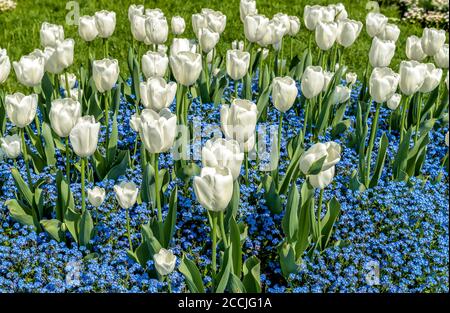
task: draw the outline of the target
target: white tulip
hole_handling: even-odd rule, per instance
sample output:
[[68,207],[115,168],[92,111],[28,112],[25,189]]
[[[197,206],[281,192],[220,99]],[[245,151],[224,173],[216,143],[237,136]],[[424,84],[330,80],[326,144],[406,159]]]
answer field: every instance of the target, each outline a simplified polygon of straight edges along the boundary
[[346,80],[347,84],[349,84],[351,86],[355,84],[357,80],[357,74],[353,72],[347,72],[346,75]]
[[300,21],[298,17],[296,16],[289,16],[290,27],[288,29],[288,35],[293,37],[296,36],[300,29]]
[[427,73],[427,65],[423,64],[416,61],[402,61],[400,65],[399,74],[400,72],[400,79],[399,83],[400,89],[404,95],[408,96],[412,95],[418,91],[419,91],[423,84]]
[[443,69],[448,69],[449,67],[449,46],[448,44],[444,44],[437,54],[434,55],[434,60],[437,66]]
[[225,29],[226,25],[226,17],[223,13],[219,11],[215,11],[211,10],[211,11],[205,14],[206,15],[207,27],[209,29],[213,32],[217,33],[222,34]]
[[400,35],[400,30],[398,26],[394,24],[387,23],[384,28],[382,32],[379,34],[378,35],[379,38],[383,40],[387,40],[396,42],[398,39]]
[[396,47],[394,41],[385,41],[378,38],[374,36],[372,43],[369,53],[369,61],[372,67],[387,67],[389,66],[394,55]]
[[22,56],[18,62],[13,62],[13,66],[16,74],[16,76],[20,83],[28,87],[34,87],[40,85],[44,74],[45,60],[44,55],[39,55],[35,53],[30,53],[32,54]]
[[77,122],[71,131],[69,136],[72,147],[75,153],[80,157],[88,157],[94,154],[97,148],[99,132],[100,130],[100,123],[96,122],[94,116],[84,116],[79,118]]
[[335,167],[333,166],[327,170],[321,171],[319,174],[315,175],[310,175],[308,176],[311,186],[318,189],[323,189],[327,187],[332,182],[335,175]]
[[131,116],[130,121],[130,126],[133,131],[138,132],[139,132],[140,118],[140,116],[136,113],[135,113]]
[[220,37],[219,33],[210,31],[208,28],[200,28],[198,32],[198,37],[199,43],[201,48],[204,53],[208,53],[214,49],[220,38]]
[[449,132],[447,132],[445,136],[445,143],[448,148],[449,145]]
[[335,21],[336,19],[336,11],[334,5],[330,5],[326,6],[322,6],[321,8],[322,14],[321,19],[320,21],[324,23],[330,23]]
[[81,116],[82,112],[81,106],[80,102],[74,100],[70,98],[66,98],[62,99],[56,99],[52,101],[49,116],[52,128],[58,136],[64,138],[69,136],[72,129],[76,124]]
[[172,114],[168,109],[164,108],[158,113],[150,109],[145,109],[141,112],[140,119],[138,124],[140,137],[147,151],[151,153],[160,153],[168,151],[173,145],[175,139],[176,133],[177,119],[176,115]]
[[232,49],[233,50],[237,50],[244,51],[244,42],[242,41],[234,40],[231,45]]
[[[70,98],[76,101],[81,101],[83,93],[83,90],[82,90],[78,88],[75,88],[70,90]],[[64,90],[63,94],[67,99],[69,96],[69,92],[68,94],[67,90]]]
[[11,69],[11,65],[9,57],[7,54],[7,53],[6,49],[1,49],[0,47],[0,84],[2,84],[5,82],[9,75]]
[[329,5],[334,8],[335,14],[334,20],[339,21],[348,19],[348,13],[346,10],[345,6],[341,3],[338,3],[336,4]]
[[226,138],[237,140],[241,145],[244,144],[254,136],[257,120],[257,109],[256,104],[248,100],[239,99],[235,99],[230,106],[226,105],[222,105],[220,111],[221,128]]
[[202,163],[203,167],[225,167],[229,169],[232,175],[235,181],[239,176],[242,164],[244,158],[244,154],[240,150],[240,145],[236,140],[232,139],[217,138],[208,140],[205,145],[202,149]]
[[0,147],[2,151],[7,157],[11,159],[15,159],[20,155],[21,151],[21,140],[19,136],[20,135],[15,134],[13,135],[9,135],[0,139]]
[[186,25],[185,22],[184,18],[183,18],[180,16],[173,16],[171,20],[171,29],[173,34],[176,35],[182,35],[185,30]]
[[146,78],[155,77],[163,77],[167,70],[169,61],[168,57],[164,54],[159,52],[148,51],[147,53],[142,56],[142,71]]
[[116,13],[111,11],[101,10],[103,11],[96,12],[95,15],[96,27],[98,31],[98,36],[101,38],[109,38],[113,33],[115,29],[116,25]]
[[442,78],[443,73],[442,69],[438,68],[436,68],[434,64],[430,63],[426,63],[428,64],[425,64],[426,68],[425,78],[423,84],[420,88],[419,91],[423,93],[428,93],[432,91],[439,86],[440,83]]
[[421,42],[422,48],[425,54],[429,56],[433,56],[439,52],[444,44],[446,40],[446,31],[441,29],[440,30],[432,28],[425,28],[422,35]]
[[42,46],[45,47],[49,46],[53,47],[56,46],[57,42],[65,40],[64,39],[64,31],[63,26],[59,25],[50,24],[50,23],[45,22],[41,24],[40,35],[40,41]]
[[370,37],[374,37],[378,35],[383,31],[385,27],[388,22],[388,18],[382,14],[378,13],[376,13],[370,12],[366,17],[366,30],[368,34]]
[[335,104],[339,104],[347,102],[350,98],[351,94],[351,90],[350,88],[346,86],[339,85],[337,86],[336,86],[334,91],[333,94],[333,99]]
[[421,43],[421,39],[416,36],[411,36],[407,38],[406,45],[406,53],[407,57],[411,60],[422,61],[426,56],[426,55],[423,51]]
[[89,42],[94,40],[98,35],[98,30],[96,24],[96,18],[93,16],[83,16],[79,18],[79,24],[78,31],[79,35],[84,41]]
[[266,30],[262,37],[258,42],[259,46],[266,47],[270,45],[275,45],[281,47],[281,45],[282,39],[285,34],[287,30],[285,26],[282,22],[275,20],[270,20],[266,28]]
[[338,21],[338,28],[336,42],[342,46],[346,48],[350,47],[356,40],[360,34],[360,33],[362,29],[363,25],[360,21],[357,21],[346,19]]
[[167,82],[161,77],[153,77],[144,82],[140,82],[140,93],[142,102],[145,107],[153,110],[158,112],[164,108],[168,108],[172,103],[175,97],[177,89],[177,84],[174,82],[165,83]]
[[147,34],[145,25],[146,23],[147,18],[145,15],[137,13],[132,16],[132,20],[130,21],[131,31],[133,36],[137,41],[142,42],[146,42],[147,38]]
[[213,212],[221,212],[225,211],[232,197],[233,191],[233,177],[230,170],[226,167],[222,168],[218,167],[215,168],[211,167],[203,167],[199,176],[194,177],[193,184],[196,197],[199,203],[206,209]]
[[244,23],[246,16],[251,15],[257,15],[258,12],[256,6],[256,1],[254,0],[241,0],[240,3],[240,18],[243,23]]
[[389,68],[385,67],[386,68],[375,68],[372,72],[369,82],[369,91],[371,96],[374,101],[378,103],[382,103],[387,101],[393,96],[397,89],[399,81],[399,75]]
[[194,53],[196,53],[197,49],[197,47],[194,42],[188,39],[184,38],[174,38],[170,47],[170,55],[173,56],[177,55],[179,52],[188,51]]
[[276,77],[273,79],[272,96],[272,100],[274,105],[279,111],[284,113],[290,109],[293,105],[297,97],[298,91],[295,81],[289,76],[283,77]]
[[208,25],[207,19],[205,14],[200,13],[196,13],[191,16],[191,20],[193,31],[196,37],[198,37],[198,32],[201,28],[205,28],[209,26]]
[[290,20],[288,15],[283,13],[278,13],[273,16],[272,20],[277,22],[283,24],[284,28],[286,29],[286,33],[290,31]]
[[176,263],[176,256],[169,250],[164,249],[166,248],[161,248],[158,253],[154,254],[153,256],[155,268],[159,275],[164,276],[168,275],[169,274],[174,270]]
[[165,17],[164,14],[162,10],[158,8],[153,8],[155,9],[145,9],[145,15],[150,18],[163,18]]
[[328,71],[324,71],[323,73],[324,77],[324,83],[322,91],[325,92],[327,91],[330,85],[331,81],[333,78],[335,73],[333,72]]
[[402,98],[400,94],[396,93],[391,97],[391,98],[387,100],[387,107],[393,111],[397,109],[400,104]]
[[93,79],[96,87],[99,92],[103,93],[112,89],[116,83],[118,79],[119,75],[119,65],[117,59],[109,59],[105,58],[105,59],[93,61]]
[[340,161],[341,147],[338,143],[332,142],[328,142],[324,143],[317,143],[310,147],[307,151],[303,153],[299,160],[299,166],[304,175],[308,175],[310,169],[313,164],[323,158],[325,158],[324,162],[322,166],[321,171],[325,171],[333,167]]
[[228,50],[226,56],[226,65],[227,73],[234,81],[239,80],[243,78],[247,73],[249,67],[250,59],[250,55],[248,52],[239,50]]
[[160,18],[149,18],[146,20],[145,27],[146,32],[148,40],[152,43],[157,45],[162,44],[167,41],[169,30],[167,21],[168,20],[164,17]]
[[119,184],[114,186],[115,196],[117,201],[122,209],[128,209],[132,207],[136,202],[139,191],[139,190],[134,182],[126,182],[124,181]]
[[37,110],[38,98],[37,94],[33,94],[26,96],[18,91],[17,93],[10,95],[5,95],[5,106],[6,114],[13,124],[19,128],[23,128],[27,126],[32,122],[36,115]]
[[338,33],[338,24],[334,22],[327,23],[319,22],[315,30],[315,40],[317,44],[320,49],[326,51],[330,49],[334,44],[336,40]]
[[63,71],[73,64],[74,56],[74,45],[75,43],[73,39],[67,39],[61,42],[57,42],[55,47],[45,47],[44,54],[46,59],[45,66],[45,70],[49,72],[49,73],[58,74],[62,73]]
[[311,31],[315,30],[317,25],[322,19],[323,11],[323,7],[316,5],[311,6],[307,4],[304,8],[304,23],[307,29]]
[[128,19],[130,22],[132,21],[134,16],[138,14],[140,15],[144,15],[144,5],[141,5],[131,4],[128,9]]
[[66,75],[64,74],[60,75],[60,86],[64,88],[65,89],[68,87],[70,90],[74,88],[76,84],[77,78],[75,74],[71,73],[67,73],[67,82],[68,84],[66,86]]
[[303,95],[308,99],[314,98],[323,90],[325,82],[324,72],[320,66],[308,66],[304,72],[302,76],[301,83],[301,90]]
[[202,62],[200,54],[184,51],[175,54],[170,56],[170,65],[174,76],[177,82],[185,86],[191,86],[196,82],[199,77],[202,70]]
[[254,43],[260,41],[264,36],[267,31],[267,30],[269,23],[269,19],[266,17],[262,15],[249,15],[245,17],[244,24],[244,30],[245,36],[247,40]]
[[105,196],[105,189],[97,186],[93,187],[95,188],[89,189],[88,187],[87,191],[88,199],[92,206],[97,207],[98,207],[104,202]]

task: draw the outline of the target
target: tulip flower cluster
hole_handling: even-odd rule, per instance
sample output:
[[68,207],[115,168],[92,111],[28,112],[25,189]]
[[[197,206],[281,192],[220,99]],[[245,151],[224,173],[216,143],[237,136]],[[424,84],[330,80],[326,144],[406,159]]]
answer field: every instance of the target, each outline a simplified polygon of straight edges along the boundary
[[[344,246],[334,232],[341,210],[340,199],[329,196],[339,183],[358,193],[377,187],[383,175],[399,182],[430,176],[423,171],[432,132],[445,131],[448,146],[448,48],[445,31],[425,27],[421,39],[414,35],[400,41],[400,29],[381,13],[369,12],[364,23],[351,19],[343,4],[304,6],[302,19],[279,12],[270,18],[262,14],[254,0],[241,0],[239,6],[242,34],[223,52],[217,47],[227,27],[227,15],[207,8],[193,14],[189,24],[180,16],[167,17],[161,9],[132,4],[127,11],[131,37],[127,61],[128,71],[119,70],[118,52],[107,44],[116,30],[116,13],[104,10],[79,18],[78,35],[83,41],[75,46],[75,39],[66,38],[63,26],[43,22],[40,31],[40,47],[12,62],[15,76],[26,92],[12,92],[6,83],[11,73],[11,61],[5,48],[0,50],[0,153],[11,160],[10,171],[18,190],[14,198],[4,202],[12,219],[46,234],[55,240],[92,248],[99,226],[98,213],[113,208],[108,214],[123,214],[127,233],[118,235],[127,243],[126,255],[171,289],[171,277],[179,271],[191,292],[261,291],[261,262],[245,243],[249,229],[240,204],[243,198],[277,217],[281,225],[277,236],[263,241],[279,240],[277,255],[269,259],[279,261],[281,273],[286,279],[297,274],[303,261],[330,248]],[[179,198],[203,210],[206,224],[199,231],[209,233],[210,241],[201,243],[211,260],[202,265],[192,248],[183,244],[184,254],[180,256],[180,245],[173,245],[180,232],[193,230],[180,228]],[[343,57],[361,36],[369,36],[372,40],[362,78],[352,71]],[[402,42],[406,42],[406,59],[395,68],[392,60]],[[88,47],[90,57],[75,69],[76,50]],[[97,58],[91,51],[97,37],[102,39],[103,57]],[[57,193],[49,200],[41,184],[53,184]],[[301,52],[293,49],[296,40],[309,42]],[[351,168],[344,161],[351,153],[359,161]],[[300,38],[299,31],[304,25],[310,38]],[[145,222],[134,213],[138,209],[146,211]],[[181,37],[191,27],[195,38]],[[439,168],[448,167],[448,151]],[[44,173],[55,176],[52,180],[38,179]],[[111,182],[112,198],[104,182]]]

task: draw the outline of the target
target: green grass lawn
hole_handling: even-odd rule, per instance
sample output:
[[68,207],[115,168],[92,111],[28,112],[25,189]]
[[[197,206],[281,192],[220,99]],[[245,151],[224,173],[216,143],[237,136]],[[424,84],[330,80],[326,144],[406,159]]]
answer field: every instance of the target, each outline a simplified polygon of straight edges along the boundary
[[[16,9],[12,11],[0,13],[0,47],[6,48],[12,61],[19,59],[21,55],[30,53],[34,48],[40,48],[39,30],[42,22],[46,21],[64,26],[66,37],[71,37],[76,40],[75,53],[75,63],[69,70],[76,71],[77,65],[87,59],[87,45],[78,37],[77,26],[66,24],[65,19],[69,11],[66,8],[66,1],[54,0],[19,0]],[[227,17],[227,25],[219,44],[219,49],[222,53],[229,48],[231,41],[235,39],[244,39],[243,26],[239,18],[239,0],[193,0],[189,1],[179,0],[156,0],[152,1],[144,1],[146,8],[161,8],[170,22],[171,16],[180,15],[186,19],[187,29],[183,37],[193,38],[190,16],[204,7],[222,11]],[[131,44],[131,36],[130,27],[127,16],[128,6],[139,1],[108,1],[104,0],[94,1],[78,0],[81,15],[91,15],[95,12],[102,9],[113,10],[117,15],[117,24],[115,32],[110,41],[110,53],[121,62],[121,73],[127,72],[126,59],[128,48]],[[339,1],[313,0],[258,0],[257,5],[260,13],[270,17],[279,12],[298,16],[303,22],[303,9],[306,4],[319,4],[323,5]],[[397,45],[397,52],[391,65],[395,70],[400,61],[405,57],[404,49],[407,36],[415,34],[420,35],[422,31],[421,27],[400,21],[397,6],[385,6],[380,10],[401,28],[401,35]],[[345,63],[353,71],[362,74],[366,65],[368,51],[370,47],[371,39],[364,30],[356,43],[345,52]],[[366,6],[366,1],[343,0],[350,18],[364,21],[367,13]],[[303,25],[294,46],[294,52],[300,53],[306,47],[310,33]],[[7,89],[22,89],[16,82],[13,74],[7,82]],[[93,42],[100,56],[101,41],[97,40]]]

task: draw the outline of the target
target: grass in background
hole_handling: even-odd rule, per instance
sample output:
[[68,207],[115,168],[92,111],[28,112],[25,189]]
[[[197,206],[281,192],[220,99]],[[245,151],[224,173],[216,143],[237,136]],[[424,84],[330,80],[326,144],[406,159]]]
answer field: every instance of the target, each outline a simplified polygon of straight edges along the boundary
[[[239,0],[191,0],[117,1],[113,2],[104,0],[96,1],[78,0],[80,15],[91,15],[95,12],[103,9],[115,11],[117,19],[116,29],[109,41],[111,55],[120,61],[122,76],[129,77],[126,62],[128,49],[131,44],[131,34],[129,22],[127,16],[128,6],[133,3],[144,3],[146,8],[161,8],[170,22],[172,16],[179,15],[185,18],[187,27],[183,37],[194,38],[191,25],[191,15],[205,7],[222,11],[227,17],[227,25],[218,46],[219,52],[223,54],[227,50],[234,39],[244,39],[243,26],[239,17]],[[67,25],[66,16],[69,12],[66,8],[67,1],[53,0],[19,0],[15,10],[0,13],[0,47],[7,49],[11,61],[17,60],[23,55],[29,53],[40,46],[39,32],[41,23],[45,21],[64,26],[66,38],[74,38],[76,42],[75,47],[75,62],[69,70],[75,72],[83,61],[87,59],[87,45],[79,38],[76,25]],[[345,0],[341,1],[319,0],[314,1],[308,0],[256,0],[259,13],[270,17],[279,12],[298,16],[303,24],[303,9],[305,5],[319,4],[324,5],[332,3],[342,2],[346,7],[350,18],[364,22],[366,14],[370,12],[366,8],[367,1]],[[397,6],[390,5],[381,7],[381,12],[390,18],[391,22],[398,24],[401,30],[400,38],[397,43],[397,52],[390,67],[397,69],[399,62],[406,57],[404,53],[406,38],[411,35],[421,35],[422,30],[420,26],[400,21]],[[371,41],[364,28],[359,38],[353,46],[346,50],[344,61],[351,71],[355,71],[361,76],[368,61],[367,57]],[[294,54],[301,53],[306,48],[310,32],[302,25],[294,45]],[[8,80],[6,86],[7,90],[20,90],[24,88],[17,83],[13,73]],[[93,42],[99,59],[102,54],[102,41],[98,38]],[[289,38],[285,43],[285,56],[289,56]]]

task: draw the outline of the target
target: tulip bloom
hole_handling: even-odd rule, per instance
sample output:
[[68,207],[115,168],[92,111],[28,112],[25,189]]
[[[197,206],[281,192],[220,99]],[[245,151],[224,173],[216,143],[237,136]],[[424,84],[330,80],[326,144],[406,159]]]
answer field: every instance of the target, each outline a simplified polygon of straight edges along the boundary
[[71,73],[67,73],[67,83],[66,80],[66,75],[60,75],[59,79],[60,83],[60,86],[64,88],[64,89],[69,88],[70,90],[74,88],[75,88],[76,82],[77,82],[77,78],[75,74]]
[[145,23],[145,28],[147,37],[150,42],[156,45],[162,44],[167,41],[167,39],[169,31],[167,20],[165,17],[161,17],[157,18],[147,18],[146,22]]
[[338,24],[334,22],[327,23],[319,22],[316,27],[315,32],[315,39],[318,46],[321,50],[326,51],[330,49],[334,44],[336,40],[338,33]]
[[226,137],[237,140],[245,149],[245,144],[254,140],[254,136],[257,120],[257,108],[255,104],[249,100],[235,99],[230,106],[226,105],[222,105],[220,111],[220,117],[222,130]]
[[423,84],[420,88],[419,91],[423,93],[428,93],[432,91],[439,86],[440,83],[442,78],[443,73],[442,69],[438,68],[436,68],[434,64],[430,63],[426,63],[428,64],[425,64],[426,68],[426,72]]
[[178,16],[174,16],[171,20],[171,29],[173,34],[176,35],[182,35],[185,30],[186,24],[185,26],[185,21],[182,17]]
[[239,177],[242,164],[244,158],[244,154],[240,151],[240,147],[238,142],[233,139],[229,139],[217,138],[208,140],[205,145],[202,149],[202,163],[203,167],[225,167],[229,169],[234,181]]
[[135,184],[134,182],[121,182],[119,185],[115,185],[114,188],[116,199],[122,209],[128,209],[132,207],[136,202],[139,190]]
[[372,43],[369,53],[369,61],[372,67],[388,67],[390,64],[393,57],[395,53],[395,49],[396,47],[394,41],[384,41],[374,36]]
[[340,20],[338,23],[338,29],[337,33],[336,42],[340,45],[346,48],[350,47],[356,40],[360,34],[361,30],[362,30],[363,24],[359,21],[357,21],[345,19],[346,20]]
[[170,47],[170,56],[174,56],[178,54],[179,52],[188,51],[194,53],[196,53],[197,49],[197,45],[188,39],[184,38],[174,38]]
[[398,39],[400,34],[400,30],[398,26],[397,25],[388,23],[389,24],[386,24],[383,30],[378,36],[379,38],[383,40],[387,40],[396,42]]
[[170,65],[174,76],[177,82],[184,86],[188,87],[192,85],[196,82],[199,77],[202,70],[202,62],[200,54],[184,51],[175,54],[170,56]]
[[198,38],[200,45],[201,48],[204,53],[208,53],[214,49],[220,38],[220,37],[219,33],[210,31],[208,28],[200,28],[198,32]]
[[317,189],[323,190],[325,188],[332,182],[335,175],[335,165],[327,170],[321,171],[319,174],[315,175],[310,175],[308,176],[309,182],[311,186]]
[[45,66],[45,70],[53,74],[60,74],[66,69],[73,64],[74,56],[74,45],[75,43],[73,39],[67,39],[61,42],[57,42],[55,47],[45,47],[44,54],[46,59]]
[[88,199],[92,206],[96,207],[96,208],[100,206],[104,201],[105,197],[105,189],[97,186],[96,186],[92,189],[87,189]]
[[164,276],[168,275],[169,274],[174,270],[176,263],[176,256],[169,250],[164,249],[166,248],[161,248],[158,253],[154,254],[153,257],[155,268],[159,275]]
[[140,137],[147,151],[151,153],[158,153],[167,152],[173,145],[176,134],[176,127],[177,119],[175,115],[171,113],[168,109],[164,108],[158,113],[151,109],[145,109],[141,112],[139,126],[139,131]]
[[101,38],[109,38],[113,33],[115,29],[116,25],[116,13],[111,11],[101,10],[103,11],[96,12],[95,15],[96,27],[98,31],[98,36]]
[[146,78],[157,77],[163,77],[166,73],[169,62],[168,58],[165,54],[158,52],[149,51],[142,56],[142,71]]
[[93,79],[96,87],[99,92],[103,93],[112,89],[116,83],[119,75],[119,65],[117,59],[105,59],[93,61]]
[[298,91],[295,81],[289,76],[279,77],[274,78],[273,82],[272,95],[272,100],[275,106],[280,112],[284,113],[290,109],[294,103],[297,97]]
[[370,37],[374,37],[380,34],[384,29],[388,21],[388,18],[382,14],[378,13],[374,13],[370,12],[366,17],[366,30],[368,34]]
[[406,45],[406,54],[407,56],[410,60],[421,61],[426,57],[426,55],[423,51],[421,43],[421,39],[416,36],[411,36],[407,38]]
[[128,19],[130,22],[132,21],[134,16],[138,14],[143,15],[144,15],[144,5],[139,5],[131,4],[128,9]]
[[158,77],[148,78],[147,82],[140,82],[140,93],[143,105],[147,108],[151,109],[157,112],[161,111],[164,108],[168,108],[172,103],[175,97],[177,89],[177,84],[173,82],[166,83],[165,79]]
[[77,122],[70,132],[69,136],[70,138],[70,142],[74,151],[79,157],[83,158],[88,157],[94,154],[97,148],[99,132],[100,130],[100,123],[95,122],[95,118],[92,116],[84,116],[79,118]]
[[65,138],[69,136],[73,127],[75,126],[81,116],[81,103],[70,98],[66,98],[64,99],[57,99],[52,101],[49,117],[51,124],[52,128],[59,137]]
[[20,83],[28,87],[34,87],[40,85],[44,74],[45,58],[41,55],[34,53],[28,55],[22,56],[18,62],[13,62],[13,66],[16,74],[16,76]]
[[45,22],[41,24],[40,35],[40,41],[42,46],[45,47],[49,46],[54,47],[55,47],[58,42],[64,40],[64,31],[63,26],[59,25],[50,24],[50,23]]
[[33,94],[26,96],[20,92],[10,95],[6,95],[5,100],[5,107],[6,113],[12,124],[19,128],[23,128],[27,126],[32,122],[36,115],[37,110],[38,98],[37,94]]
[[[449,46],[448,44],[444,44],[442,48],[440,49],[438,53],[434,55],[434,60],[437,66],[443,69],[448,69],[449,65]],[[1,83],[1,78],[0,81]]]
[[241,0],[239,10],[240,8],[240,18],[243,23],[244,23],[245,19],[248,15],[257,15],[258,12],[256,8],[256,1],[254,0]]
[[9,75],[11,69],[11,65],[9,57],[8,57],[6,49],[0,49],[0,84],[2,84],[5,82]]
[[288,35],[293,37],[296,36],[300,29],[300,21],[298,17],[296,16],[289,16],[289,27],[287,30]]
[[79,35],[84,41],[88,42],[92,41],[98,36],[98,32],[96,24],[96,20],[94,16],[82,16],[79,18],[79,22],[78,31]]
[[355,84],[357,80],[357,74],[353,72],[347,72],[346,75],[346,80],[347,84],[349,84],[351,86]]
[[336,86],[334,91],[333,94],[333,99],[335,104],[339,104],[344,103],[350,99],[351,91],[350,87],[339,85],[337,86]]
[[317,25],[322,19],[323,10],[321,6],[317,5],[309,6],[311,5],[306,5],[304,8],[304,22],[305,26],[308,30],[313,31],[315,30]]
[[439,30],[432,28],[425,28],[422,35],[421,42],[422,48],[425,54],[429,56],[433,56],[438,53],[444,44],[446,40],[446,34],[445,30]]
[[319,143],[315,144],[308,149],[300,158],[299,163],[299,167],[303,174],[308,175],[311,167],[313,164],[323,158],[326,158],[322,166],[321,171],[325,171],[333,167],[340,161],[341,147],[338,143],[332,142],[328,142],[326,143]]
[[303,74],[301,82],[301,89],[302,93],[307,99],[311,99],[317,96],[323,90],[325,83],[325,79],[323,69],[319,66],[308,66]]
[[[226,17],[222,12],[218,11],[211,10],[203,13],[206,17],[207,28],[214,32],[221,34],[222,34],[225,29],[226,25]],[[201,10],[204,11],[205,9]]]
[[135,14],[130,22],[131,30],[133,36],[137,41],[142,42],[146,42],[147,38],[147,35],[145,27],[146,22],[147,18],[145,15],[141,14]]
[[19,136],[20,135],[15,134],[13,135],[8,136],[1,138],[0,139],[0,147],[1,149],[7,157],[11,159],[15,159],[20,155],[21,151],[21,140]]
[[408,96],[412,95],[418,91],[419,91],[423,84],[427,73],[427,65],[423,64],[416,61],[402,61],[400,65],[399,74],[400,72],[400,79],[399,83],[400,89],[404,95]]
[[227,73],[232,79],[236,81],[241,79],[247,74],[249,66],[250,60],[250,53],[238,50],[228,50],[226,56],[226,65]]
[[388,100],[393,96],[397,89],[398,84],[399,80],[399,75],[389,68],[375,68],[372,72],[369,82],[369,91],[372,98],[375,102],[380,103],[386,102]]
[[266,17],[262,15],[249,15],[245,17],[244,24],[244,30],[245,36],[247,40],[253,43],[258,42],[263,38],[267,30],[267,28],[269,24],[269,19]]
[[396,110],[400,104],[402,98],[400,94],[396,93],[391,97],[391,98],[387,100],[387,107],[392,110]]

